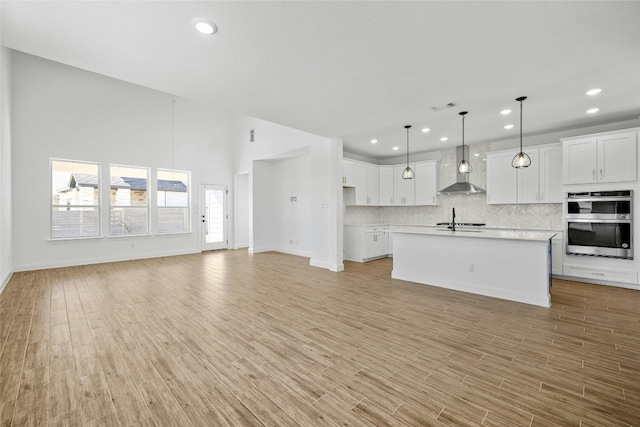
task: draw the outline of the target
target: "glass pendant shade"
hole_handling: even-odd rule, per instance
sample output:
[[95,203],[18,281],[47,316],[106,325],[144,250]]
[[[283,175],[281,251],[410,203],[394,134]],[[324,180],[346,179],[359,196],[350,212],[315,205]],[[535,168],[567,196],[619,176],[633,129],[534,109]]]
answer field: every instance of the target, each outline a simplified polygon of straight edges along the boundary
[[408,166],[403,170],[402,177],[404,179],[413,179],[414,177],[414,173],[412,169]]
[[525,153],[521,151],[513,158],[512,162],[512,166],[515,168],[526,168],[530,166],[531,164],[531,160],[529,156]]
[[522,146],[523,142],[522,133],[522,103],[528,97],[524,96],[515,99],[520,102],[520,150],[512,160],[512,167],[520,169],[529,167],[531,164],[531,160],[529,156],[524,152]]
[[458,172],[462,174],[466,174],[470,173],[471,169],[469,162],[463,159],[459,164],[458,167]]
[[407,167],[403,170],[402,177],[404,179],[413,179],[414,177],[414,173],[412,169],[410,168],[409,163],[409,130],[411,127],[411,125],[406,125],[405,128],[407,132]]

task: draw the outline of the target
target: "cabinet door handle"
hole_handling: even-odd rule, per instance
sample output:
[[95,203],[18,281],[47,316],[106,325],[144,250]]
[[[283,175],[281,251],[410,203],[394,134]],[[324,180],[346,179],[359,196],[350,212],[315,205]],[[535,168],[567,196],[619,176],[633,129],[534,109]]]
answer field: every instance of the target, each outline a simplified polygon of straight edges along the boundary
[[544,199],[544,192],[541,192],[540,202],[541,201],[545,200]]
[[603,169],[601,169],[599,170],[600,174],[600,180],[604,179],[603,178]]
[[592,180],[595,181],[596,179],[596,173],[595,169],[591,172],[593,172]]

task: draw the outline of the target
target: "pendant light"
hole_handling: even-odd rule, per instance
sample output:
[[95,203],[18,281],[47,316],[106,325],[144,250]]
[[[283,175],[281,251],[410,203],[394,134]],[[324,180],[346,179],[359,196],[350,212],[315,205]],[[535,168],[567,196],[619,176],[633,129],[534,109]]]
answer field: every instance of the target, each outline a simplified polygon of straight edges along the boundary
[[521,96],[523,97],[516,98],[516,101],[520,102],[520,152],[513,158],[512,163],[512,167],[521,169],[521,168],[528,168],[531,164],[531,159],[523,150],[522,143],[523,145],[522,132],[522,105],[523,101],[528,98],[525,96]]
[[459,113],[462,117],[462,159],[458,166],[458,172],[461,174],[467,174],[471,172],[471,167],[469,162],[465,159],[464,138],[464,125],[465,117],[468,112],[464,111]]
[[407,131],[407,166],[404,170],[402,174],[402,178],[405,179],[413,179],[414,177],[414,173],[412,169],[410,168],[409,163],[409,130],[411,127],[411,125],[406,125],[404,126]]

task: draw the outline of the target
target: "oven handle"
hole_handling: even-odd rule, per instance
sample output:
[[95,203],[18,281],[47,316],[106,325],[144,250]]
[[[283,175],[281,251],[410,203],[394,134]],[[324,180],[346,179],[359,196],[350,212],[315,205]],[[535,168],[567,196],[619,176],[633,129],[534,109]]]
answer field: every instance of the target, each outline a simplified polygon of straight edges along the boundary
[[605,202],[616,201],[614,202],[621,201],[627,201],[631,202],[633,198],[628,196],[623,196],[619,197],[579,197],[577,198],[567,197],[566,200],[572,202],[589,202],[600,201]]
[[622,214],[627,217],[624,219],[608,218],[599,218],[594,216],[586,218],[583,216],[568,214],[565,217],[566,222],[594,223],[627,223],[631,224],[633,221],[630,214]]

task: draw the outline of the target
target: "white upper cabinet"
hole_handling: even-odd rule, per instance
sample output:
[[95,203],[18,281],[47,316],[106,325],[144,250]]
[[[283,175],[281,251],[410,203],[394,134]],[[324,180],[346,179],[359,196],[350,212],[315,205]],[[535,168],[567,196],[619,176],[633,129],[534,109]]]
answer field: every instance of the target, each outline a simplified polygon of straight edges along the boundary
[[539,186],[540,196],[539,201],[542,203],[562,203],[564,199],[562,185],[562,148],[561,144],[556,144],[539,148]]
[[636,153],[637,133],[632,131],[627,133],[616,133],[572,139],[563,140],[563,180],[565,184],[576,184],[600,182],[623,182],[636,180]]
[[376,165],[359,162],[355,162],[355,205],[364,205],[375,206],[379,205],[379,167]]
[[511,166],[511,162],[517,151],[515,150],[511,150],[501,152],[487,153],[487,204],[513,204],[517,203],[517,194],[518,188],[517,183],[516,170]]
[[[406,167],[406,163],[401,165],[395,165],[393,170],[394,190],[394,201],[393,205],[415,205],[415,179],[402,179],[402,173]],[[415,174],[415,165],[411,164],[409,166],[413,169]]]
[[438,201],[437,196],[439,177],[438,163],[435,159],[430,161],[417,162],[414,169],[415,177],[414,176],[415,186],[415,205],[436,205]]
[[637,133],[633,133],[613,134],[599,137],[597,138],[598,160],[598,181],[603,182],[611,182],[636,181],[636,165]]
[[393,194],[394,186],[394,166],[379,166],[379,201],[381,206],[390,206],[394,204],[394,192]]
[[540,164],[538,148],[531,149],[527,148],[525,151],[531,160],[531,165],[526,168],[518,169],[514,168],[510,165],[516,172],[517,188],[517,203],[529,204],[534,203],[538,203],[540,200],[539,183],[539,168]]
[[345,159],[343,162],[343,174],[342,181],[343,187],[355,187],[355,162],[350,160]]
[[563,198],[561,177],[562,165],[562,157],[561,144],[551,144],[537,147],[525,147],[524,151],[531,157],[531,164],[528,168],[518,169],[512,167],[511,163],[518,150],[509,150],[497,152],[487,153],[487,204],[520,204],[543,203],[563,203]]
[[367,205],[368,199],[367,186],[368,182],[367,175],[367,165],[362,163],[355,163],[355,205]]
[[380,204],[380,183],[379,166],[371,164],[367,164],[367,190],[368,204],[371,205],[376,205],[376,206]]

